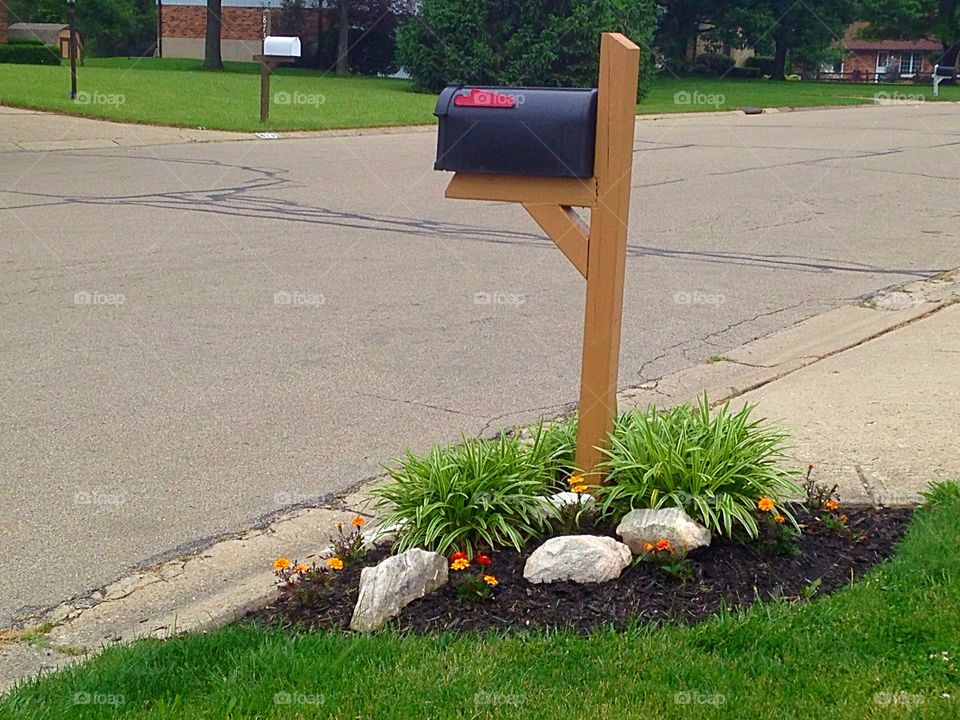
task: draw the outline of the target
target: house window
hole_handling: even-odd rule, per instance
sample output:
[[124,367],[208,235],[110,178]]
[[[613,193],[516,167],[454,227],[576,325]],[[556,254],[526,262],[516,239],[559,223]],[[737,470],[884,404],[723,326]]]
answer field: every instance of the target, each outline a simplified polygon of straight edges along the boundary
[[900,72],[901,76],[911,76],[921,71],[923,60],[923,53],[919,52],[906,52],[901,54],[900,63]]

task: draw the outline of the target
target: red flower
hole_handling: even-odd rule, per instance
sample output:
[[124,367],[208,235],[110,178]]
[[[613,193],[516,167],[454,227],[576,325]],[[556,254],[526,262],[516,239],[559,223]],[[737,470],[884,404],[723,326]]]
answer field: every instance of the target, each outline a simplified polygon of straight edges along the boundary
[[492,561],[488,555],[484,554],[479,554],[481,555],[476,556],[475,561],[480,565],[484,566],[489,565]]
[[458,551],[453,553],[450,557],[451,562],[463,559],[464,560],[469,559],[466,553],[462,551]]

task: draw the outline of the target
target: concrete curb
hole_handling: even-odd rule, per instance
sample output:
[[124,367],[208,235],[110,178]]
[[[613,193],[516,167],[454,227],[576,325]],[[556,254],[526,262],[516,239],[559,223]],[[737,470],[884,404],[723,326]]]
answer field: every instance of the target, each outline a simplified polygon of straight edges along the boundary
[[[371,489],[386,480],[379,476],[319,507],[294,510],[260,529],[248,531],[182,557],[137,572],[89,595],[63,604],[26,622],[19,630],[0,634],[0,692],[25,679],[66,665],[109,645],[145,637],[164,637],[188,631],[209,631],[236,619],[276,597],[276,581],[269,564],[279,554],[307,562],[320,560],[338,524],[368,511]],[[719,404],[935,314],[960,300],[960,268],[939,276],[883,291],[855,305],[841,307],[769,336],[750,342],[725,356],[618,393],[622,409],[648,405],[667,407],[694,400],[705,391],[713,404]],[[866,497],[866,501],[882,505],[881,497]]]

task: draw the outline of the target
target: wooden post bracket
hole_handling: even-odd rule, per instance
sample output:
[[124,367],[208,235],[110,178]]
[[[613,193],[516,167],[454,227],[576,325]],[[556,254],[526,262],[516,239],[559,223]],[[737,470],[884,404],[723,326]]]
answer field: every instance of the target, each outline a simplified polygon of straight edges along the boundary
[[[604,480],[598,468],[615,422],[623,295],[632,172],[636,93],[639,70],[639,48],[621,33],[604,33],[601,38],[594,177],[587,179],[456,173],[446,189],[447,198],[519,202],[586,280],[586,293],[576,463],[591,485]],[[585,207],[592,209],[589,227],[572,208]]]

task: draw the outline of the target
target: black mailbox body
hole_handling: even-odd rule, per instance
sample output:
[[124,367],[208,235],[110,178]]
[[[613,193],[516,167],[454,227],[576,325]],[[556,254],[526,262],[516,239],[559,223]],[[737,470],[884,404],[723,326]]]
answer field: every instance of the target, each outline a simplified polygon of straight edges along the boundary
[[942,78],[946,80],[956,80],[957,76],[957,71],[955,67],[936,65],[934,76]]
[[468,86],[448,86],[439,97],[435,112],[439,122],[436,170],[530,176],[584,178],[593,177],[596,133],[597,89],[503,88]]

